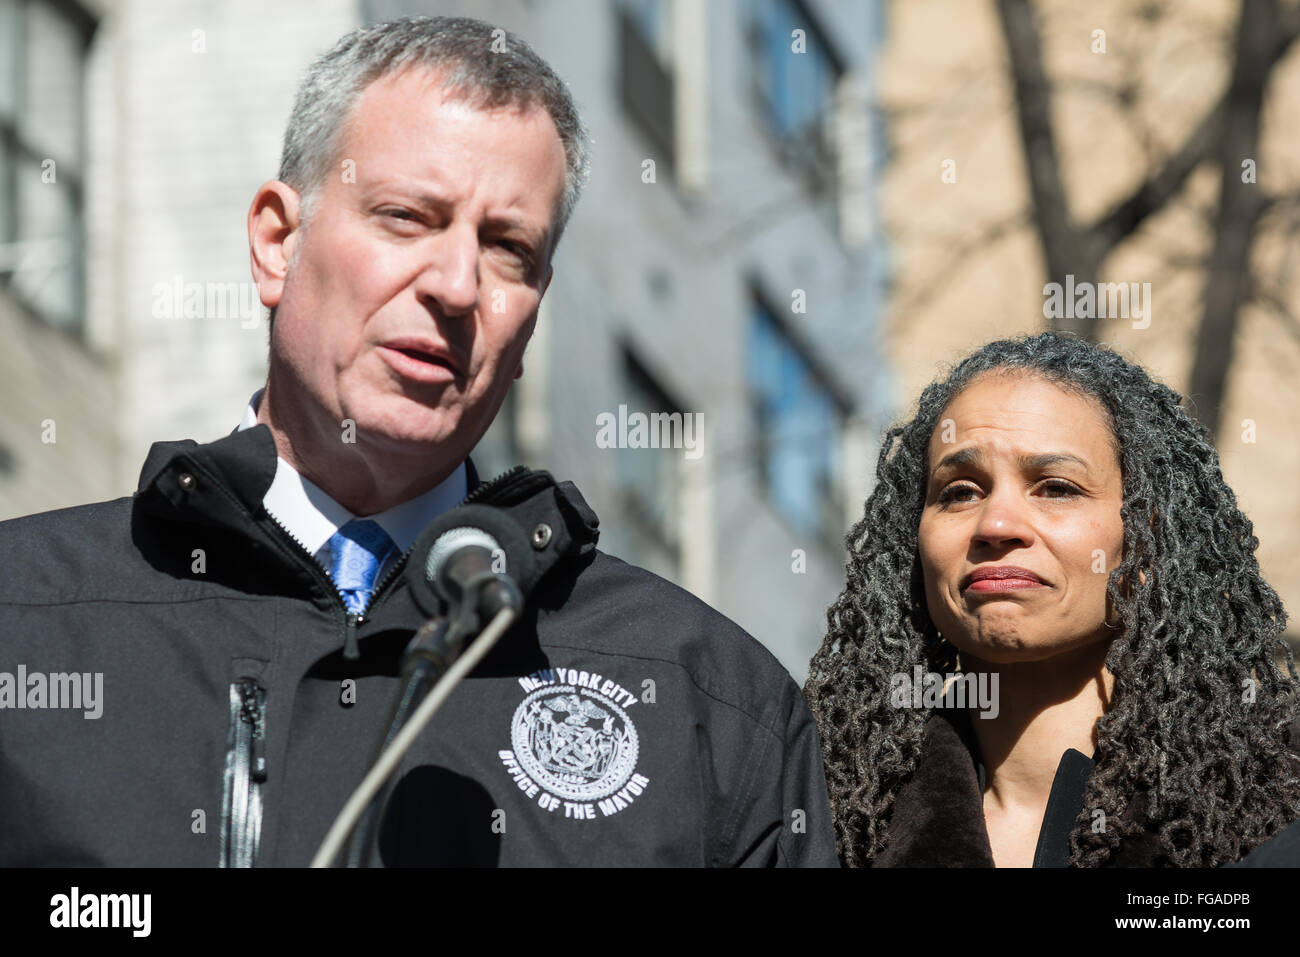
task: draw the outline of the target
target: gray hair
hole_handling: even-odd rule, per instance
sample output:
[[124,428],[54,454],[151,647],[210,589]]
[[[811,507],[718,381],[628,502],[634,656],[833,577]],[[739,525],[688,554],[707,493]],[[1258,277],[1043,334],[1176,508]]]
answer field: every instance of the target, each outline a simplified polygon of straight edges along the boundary
[[589,142],[569,89],[550,67],[519,37],[477,19],[444,17],[409,17],[353,30],[313,62],[299,88],[285,134],[278,178],[301,193],[301,229],[305,229],[341,149],[343,132],[359,98],[373,81],[416,65],[441,72],[444,88],[483,110],[511,106],[524,110],[538,105],[547,111],[558,132],[566,159],[566,179],[552,244],[557,244],[589,174]]

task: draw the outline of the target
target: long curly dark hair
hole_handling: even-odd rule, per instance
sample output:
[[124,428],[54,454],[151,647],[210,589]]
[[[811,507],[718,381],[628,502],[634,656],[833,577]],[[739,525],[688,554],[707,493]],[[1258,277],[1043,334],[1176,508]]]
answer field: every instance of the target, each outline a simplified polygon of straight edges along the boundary
[[[1107,594],[1119,620],[1105,661],[1115,680],[1111,705],[1097,724],[1098,760],[1070,841],[1072,866],[1102,866],[1125,840],[1143,832],[1156,842],[1157,861],[1176,866],[1214,866],[1237,860],[1300,815],[1300,770],[1287,738],[1296,714],[1297,669],[1282,634],[1287,619],[1282,604],[1258,570],[1254,530],[1223,478],[1211,435],[1182,408],[1179,395],[1112,351],[1066,335],[1047,333],[988,343],[955,366],[946,379],[925,388],[912,421],[888,429],[878,459],[876,485],[845,541],[848,552],[846,587],[827,611],[827,636],[811,664],[805,691],[820,730],[840,857],[847,866],[867,866],[886,844],[894,798],[915,770],[930,712],[890,706],[890,675],[911,672],[916,663],[938,674],[957,671],[957,650],[940,637],[926,608],[917,534],[928,480],[928,444],[937,422],[956,394],[985,372],[1021,370],[1098,401],[1107,413],[1122,472],[1123,558],[1108,576]],[[1104,808],[1109,824],[1098,834],[1091,827],[1090,808]],[[1284,652],[1286,673],[1274,662]]]

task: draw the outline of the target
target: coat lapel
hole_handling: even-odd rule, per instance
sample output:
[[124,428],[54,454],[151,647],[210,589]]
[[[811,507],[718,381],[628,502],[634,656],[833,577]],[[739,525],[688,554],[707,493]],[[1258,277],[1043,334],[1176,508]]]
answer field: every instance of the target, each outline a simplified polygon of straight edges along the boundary
[[975,761],[962,733],[946,712],[936,710],[928,722],[920,760],[912,778],[896,796],[886,848],[873,860],[876,867],[994,867],[994,862],[983,817],[983,800]]

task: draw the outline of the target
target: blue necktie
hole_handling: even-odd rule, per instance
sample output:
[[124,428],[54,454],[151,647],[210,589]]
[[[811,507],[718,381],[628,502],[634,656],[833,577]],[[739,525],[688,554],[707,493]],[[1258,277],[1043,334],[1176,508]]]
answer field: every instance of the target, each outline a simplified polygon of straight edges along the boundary
[[349,612],[359,614],[365,611],[374,592],[378,573],[388,555],[396,546],[383,528],[374,521],[363,519],[354,519],[341,527],[329,540],[331,556],[330,574],[339,589]]

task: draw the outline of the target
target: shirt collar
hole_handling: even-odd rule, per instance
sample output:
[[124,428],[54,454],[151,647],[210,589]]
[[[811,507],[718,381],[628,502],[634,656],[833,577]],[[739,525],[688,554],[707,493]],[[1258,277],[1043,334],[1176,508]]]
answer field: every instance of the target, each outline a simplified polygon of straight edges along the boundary
[[[307,478],[303,476],[278,455],[275,477],[263,501],[266,510],[314,555],[343,524],[357,517]],[[367,518],[379,524],[394,542],[400,554],[406,552],[424,528],[435,518],[459,504],[466,497],[468,483],[466,467],[463,461],[444,481],[427,492]],[[264,389],[259,389],[251,397],[237,432],[257,426],[257,411]]]

